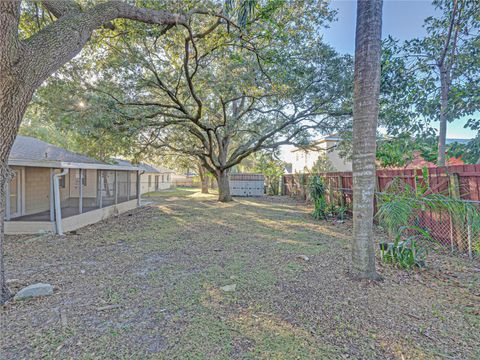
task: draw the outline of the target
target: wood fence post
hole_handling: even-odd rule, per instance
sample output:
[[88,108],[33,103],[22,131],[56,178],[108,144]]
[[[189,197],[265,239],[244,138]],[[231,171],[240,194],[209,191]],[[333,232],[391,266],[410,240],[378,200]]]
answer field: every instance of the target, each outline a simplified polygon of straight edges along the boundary
[[[460,186],[459,177],[457,173],[452,173],[448,175],[449,179],[449,192],[451,197],[456,199],[460,199]],[[457,245],[457,249],[462,253],[465,249],[465,245],[463,241],[462,240],[462,236],[461,231],[453,231],[453,221],[451,221],[452,226],[451,237],[451,242],[453,242],[454,232],[455,234],[455,242]]]
[[344,207],[345,203],[344,195],[343,184],[343,177],[340,175],[338,175],[337,178],[338,188],[340,196],[340,206],[343,207]]

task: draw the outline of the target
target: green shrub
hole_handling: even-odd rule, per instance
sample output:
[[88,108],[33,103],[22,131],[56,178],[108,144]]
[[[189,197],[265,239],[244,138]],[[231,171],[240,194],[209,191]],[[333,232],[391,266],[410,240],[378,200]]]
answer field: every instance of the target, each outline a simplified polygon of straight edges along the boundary
[[311,178],[308,184],[308,188],[310,197],[314,203],[314,210],[312,216],[316,219],[327,219],[327,203],[325,197],[325,187],[323,181],[320,176],[314,174]]
[[[426,267],[426,256],[427,254],[425,249],[419,247],[419,242],[426,241],[433,241],[432,237],[425,231],[417,227],[402,227],[392,243],[386,243],[380,244],[381,254],[381,258],[383,262],[393,264],[405,269],[411,269],[415,267],[422,268]],[[408,235],[412,230],[418,233],[414,235]]]

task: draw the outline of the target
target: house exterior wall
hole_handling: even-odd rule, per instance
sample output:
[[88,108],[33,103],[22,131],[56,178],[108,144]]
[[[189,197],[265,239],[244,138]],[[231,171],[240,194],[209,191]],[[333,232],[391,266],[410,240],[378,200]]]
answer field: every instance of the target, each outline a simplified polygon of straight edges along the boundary
[[[85,226],[90,225],[108,218],[112,216],[120,214],[133,209],[137,207],[137,199],[99,209],[62,219],[62,227],[64,232],[72,231]],[[9,235],[28,234],[35,234],[48,232],[50,233],[55,232],[55,222],[39,221],[5,221],[5,234]]]
[[39,221],[5,221],[5,228],[4,230],[6,235],[34,234],[45,233],[55,233],[55,222]]
[[50,209],[50,175],[51,173],[50,168],[25,167],[25,187],[24,202],[25,204],[24,215],[28,215],[44,211]]
[[[83,170],[83,176],[86,180],[86,185],[83,186],[83,198],[95,198],[97,195],[97,185],[98,181],[97,176],[97,170],[92,169]],[[69,173],[69,197],[79,198],[80,194],[80,184],[79,169],[71,169]]]
[[[343,159],[340,155],[339,151],[335,147],[338,143],[338,141],[327,140],[318,145],[326,150],[325,153],[335,169],[335,171],[352,171],[352,164],[350,160]],[[320,153],[318,152],[311,155],[316,155],[314,162],[316,161]]]
[[333,140],[323,140],[316,145],[323,150],[314,151],[302,150],[292,146],[287,146],[283,148],[282,155],[282,160],[291,165],[291,173],[303,173],[306,171],[310,171],[321,154],[325,154],[332,164],[335,170],[333,171],[352,171],[352,166],[351,161],[341,158],[339,152],[335,147],[339,141]]
[[[141,194],[145,194],[145,193],[168,189],[172,187],[172,174],[168,173],[145,173],[140,176],[141,186]],[[158,177],[158,185],[156,182],[156,177]]]
[[106,219],[112,216],[120,214],[133,209],[137,207],[137,200],[136,199],[128,201],[122,203],[91,211],[81,214],[62,219],[62,227],[64,232],[72,231],[85,226],[93,224]]

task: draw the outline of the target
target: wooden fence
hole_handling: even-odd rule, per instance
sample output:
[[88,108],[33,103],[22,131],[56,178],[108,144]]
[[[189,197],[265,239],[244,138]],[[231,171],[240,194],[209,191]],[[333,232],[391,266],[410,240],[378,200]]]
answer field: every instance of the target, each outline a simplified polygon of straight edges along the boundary
[[[413,187],[417,186],[417,183],[429,185],[429,193],[439,193],[467,201],[471,201],[480,204],[480,165],[459,165],[455,166],[432,168],[428,168],[428,177],[424,178],[422,169],[378,170],[376,174],[376,191],[380,193],[385,191],[390,183],[396,178],[400,178],[406,183]],[[416,216],[414,225],[424,228],[440,243],[451,248],[452,251],[458,251],[462,253],[468,253],[472,258],[472,248],[480,257],[480,240],[470,234],[467,229],[460,229],[453,226],[449,215],[445,213],[435,213],[424,211]],[[327,202],[351,208],[352,200],[352,187],[353,183],[352,172],[334,172],[317,174],[323,178],[326,188]],[[294,175],[284,175],[283,180],[283,194],[307,200],[308,196],[307,190],[308,178],[313,174],[296,174]]]
[[[416,185],[415,176],[423,183],[428,181],[431,191],[437,193],[448,194],[465,200],[476,201],[480,201],[480,165],[459,165],[455,166],[428,168],[428,178],[424,180],[422,169],[377,170],[376,183],[376,192],[383,192],[393,179],[400,178],[406,183],[413,187]],[[352,187],[353,185],[352,172],[332,172],[319,174],[324,180],[327,188],[338,190],[344,198],[343,201],[347,203],[351,200]],[[289,174],[283,176],[283,195],[296,195],[306,197],[306,185],[311,174]]]

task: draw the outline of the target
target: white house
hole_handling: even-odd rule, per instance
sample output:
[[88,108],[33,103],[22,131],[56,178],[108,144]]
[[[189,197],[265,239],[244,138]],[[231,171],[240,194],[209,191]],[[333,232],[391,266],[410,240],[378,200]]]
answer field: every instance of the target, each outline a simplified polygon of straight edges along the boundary
[[312,143],[312,148],[314,147],[317,149],[303,149],[290,145],[282,147],[281,158],[287,165],[287,173],[302,173],[308,171],[310,171],[318,159],[320,155],[325,155],[332,165],[335,171],[352,171],[352,164],[350,160],[341,158],[337,147],[342,138],[335,135],[328,135]]
[[129,161],[118,159],[114,160],[119,164],[134,166],[140,169],[140,194],[143,194],[172,188],[173,184],[173,179],[174,171],[171,170],[164,167],[158,166],[155,167],[149,164],[141,163],[134,165],[132,165]]

